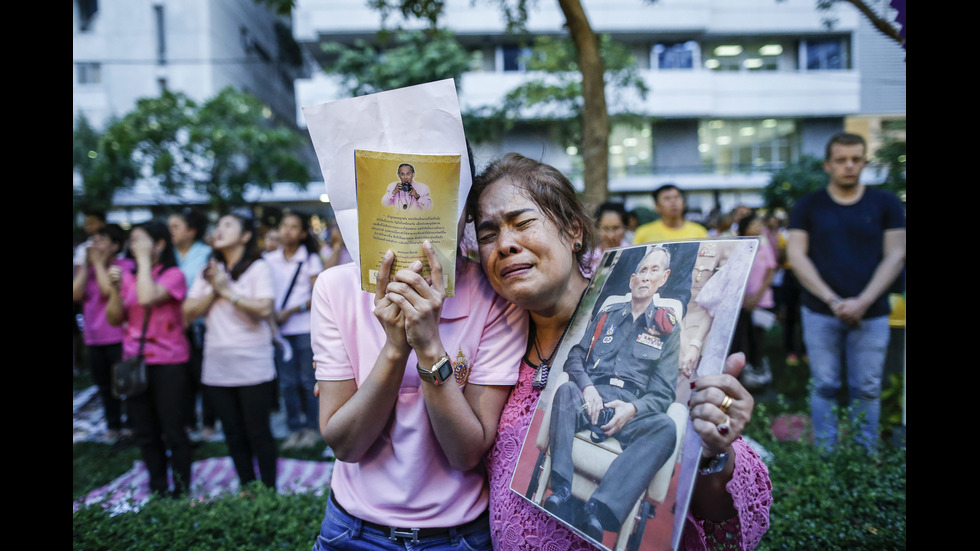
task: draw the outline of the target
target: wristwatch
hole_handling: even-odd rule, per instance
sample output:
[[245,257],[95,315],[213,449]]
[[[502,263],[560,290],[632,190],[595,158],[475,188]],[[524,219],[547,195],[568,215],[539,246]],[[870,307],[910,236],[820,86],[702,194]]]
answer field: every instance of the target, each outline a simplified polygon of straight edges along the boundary
[[417,370],[421,380],[437,385],[441,385],[453,375],[453,366],[447,353],[435,364],[430,369],[426,370],[419,364],[417,364]]
[[703,457],[700,462],[698,473],[700,475],[706,475],[718,473],[725,469],[729,460],[729,454],[724,452],[712,457]]

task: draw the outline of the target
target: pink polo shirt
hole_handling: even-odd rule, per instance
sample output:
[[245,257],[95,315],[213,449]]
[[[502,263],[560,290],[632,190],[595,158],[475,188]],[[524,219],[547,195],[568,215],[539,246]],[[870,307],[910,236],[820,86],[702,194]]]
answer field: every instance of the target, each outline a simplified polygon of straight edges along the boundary
[[[263,255],[264,260],[268,263],[272,276],[275,293],[275,312],[295,307],[311,299],[312,291],[311,279],[323,271],[324,267],[322,260],[318,254],[310,255],[305,246],[300,246],[290,259],[286,260],[282,247],[276,250]],[[280,325],[280,333],[288,336],[310,334],[310,312],[306,310],[293,314],[285,323]],[[285,296],[295,275],[295,281],[288,297]],[[284,308],[283,298],[287,298]]]
[[[472,521],[488,508],[488,490],[483,467],[467,471],[453,470],[438,444],[429,421],[415,365],[417,361],[414,352],[409,357],[395,411],[386,430],[360,463],[335,462],[331,490],[346,510],[363,519],[388,525],[425,528],[452,526]],[[527,314],[493,292],[477,263],[458,256],[455,296],[444,300],[439,335],[455,365],[469,364],[468,384],[513,385],[518,379],[520,360],[526,349]],[[317,380],[355,380],[360,387],[372,369],[385,340],[381,325],[372,312],[374,295],[360,290],[358,265],[351,263],[328,269],[317,278],[313,296],[312,340]]]
[[[258,320],[245,313],[228,299],[218,298],[211,305],[206,317],[206,329],[202,365],[202,383],[211,386],[250,386],[273,380],[276,376],[271,328],[265,319]],[[257,259],[235,281],[229,280],[229,287],[233,294],[253,299],[275,298],[271,273],[265,260]],[[188,295],[195,298],[211,294],[213,288],[205,277],[197,277]]]
[[[101,294],[96,275],[96,271],[93,266],[89,265],[84,267],[88,272],[87,281],[83,299],[82,309],[84,320],[84,343],[89,346],[97,346],[122,343],[125,331],[124,326],[114,326],[108,323],[106,316],[106,306],[108,302],[108,297]],[[134,270],[134,263],[129,259],[115,259],[112,264],[120,267],[124,272]]]
[[[151,309],[144,350],[147,365],[178,364],[189,360],[189,344],[184,330],[181,307],[187,291],[184,276],[180,269],[175,266],[164,270],[161,266],[155,266],[152,271],[154,281],[168,291],[169,299],[155,305]],[[139,304],[136,285],[136,274],[127,270],[123,270],[120,293],[126,315],[126,332],[123,343],[123,358],[135,357],[138,353],[140,340],[145,313],[145,308]]]

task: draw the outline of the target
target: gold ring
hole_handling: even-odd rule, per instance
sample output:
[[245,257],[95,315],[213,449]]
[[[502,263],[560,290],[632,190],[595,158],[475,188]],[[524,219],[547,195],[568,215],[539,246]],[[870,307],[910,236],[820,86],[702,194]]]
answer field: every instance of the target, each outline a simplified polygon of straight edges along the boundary
[[719,406],[722,412],[723,411],[727,416],[728,410],[728,409],[733,402],[733,400],[731,396],[726,395],[725,398],[720,406]]

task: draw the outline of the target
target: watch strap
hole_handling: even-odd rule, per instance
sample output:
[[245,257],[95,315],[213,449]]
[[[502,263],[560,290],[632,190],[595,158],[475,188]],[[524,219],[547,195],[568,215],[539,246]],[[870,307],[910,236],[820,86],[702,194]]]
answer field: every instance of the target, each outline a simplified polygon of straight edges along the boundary
[[729,460],[729,453],[721,453],[713,457],[703,457],[700,463],[698,473],[700,475],[706,475],[718,473],[724,470]]

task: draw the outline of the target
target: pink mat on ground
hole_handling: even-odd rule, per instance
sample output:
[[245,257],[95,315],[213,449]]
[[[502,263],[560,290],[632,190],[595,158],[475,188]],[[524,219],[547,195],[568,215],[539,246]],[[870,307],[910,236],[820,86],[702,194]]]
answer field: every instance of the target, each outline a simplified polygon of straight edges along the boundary
[[[86,497],[73,502],[73,513],[83,506],[99,503],[114,514],[138,510],[149,498],[148,473],[143,461],[134,461],[133,467],[114,481],[89,493]],[[281,494],[304,493],[316,493],[323,496],[329,489],[333,466],[333,462],[307,461],[279,458],[277,464],[277,492]],[[192,466],[192,483],[188,498],[192,499],[207,500],[239,489],[239,481],[230,457],[217,457],[194,462]]]

